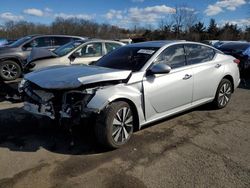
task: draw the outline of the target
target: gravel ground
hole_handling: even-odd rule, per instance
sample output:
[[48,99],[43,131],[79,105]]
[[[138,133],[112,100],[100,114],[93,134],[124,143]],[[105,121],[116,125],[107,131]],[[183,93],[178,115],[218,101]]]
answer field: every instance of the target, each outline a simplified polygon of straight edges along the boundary
[[75,146],[70,147],[70,136],[64,131],[55,126],[48,119],[31,115],[22,110],[22,103],[9,103],[0,98],[0,136],[0,187],[6,188],[11,187],[110,187],[134,187],[138,188],[145,187],[240,187],[250,187],[250,80],[246,86],[242,86],[236,90],[229,105],[221,110],[214,110],[207,106],[203,106],[151,125],[135,133],[129,143],[121,149],[110,151],[103,150],[95,141],[91,122],[86,126],[77,127],[74,134]]

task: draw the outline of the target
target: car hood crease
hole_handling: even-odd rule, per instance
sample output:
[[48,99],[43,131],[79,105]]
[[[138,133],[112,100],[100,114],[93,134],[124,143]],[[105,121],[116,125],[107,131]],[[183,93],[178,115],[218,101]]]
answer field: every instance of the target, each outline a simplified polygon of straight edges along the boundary
[[76,65],[72,66],[56,66],[39,70],[25,75],[25,79],[28,80],[42,88],[47,89],[62,89],[77,88],[83,85],[101,82],[108,81],[112,81],[125,80],[131,75],[131,71],[124,70],[120,70],[107,68],[94,66],[82,65]]

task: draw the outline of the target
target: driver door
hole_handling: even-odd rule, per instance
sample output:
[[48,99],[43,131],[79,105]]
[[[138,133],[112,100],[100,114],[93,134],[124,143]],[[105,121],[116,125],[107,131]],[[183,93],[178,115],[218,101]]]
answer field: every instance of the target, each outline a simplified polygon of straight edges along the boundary
[[183,45],[174,45],[165,49],[156,59],[154,64],[159,63],[164,63],[168,64],[171,68],[170,72],[166,74],[162,74],[150,75],[145,77],[143,82],[145,102],[145,110],[147,122],[152,119],[156,119],[164,115],[171,114],[171,112],[177,111],[187,105],[191,105],[192,99],[192,93],[193,83],[192,70],[186,66],[186,61],[185,56],[184,49]]
[[96,42],[98,43],[89,43],[85,45],[81,48],[74,52],[76,58],[70,63],[73,64],[88,64],[92,62],[94,62],[100,59],[103,55],[103,45],[104,44]]

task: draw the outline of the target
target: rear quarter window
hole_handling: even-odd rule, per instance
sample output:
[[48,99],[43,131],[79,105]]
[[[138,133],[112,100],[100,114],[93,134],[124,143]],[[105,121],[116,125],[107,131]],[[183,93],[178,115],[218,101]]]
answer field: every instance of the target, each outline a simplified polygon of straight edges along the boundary
[[215,50],[209,47],[197,44],[187,44],[185,45],[185,49],[187,60],[187,64],[189,65],[193,64],[197,64],[205,62],[210,61],[214,58],[216,52],[215,51]]

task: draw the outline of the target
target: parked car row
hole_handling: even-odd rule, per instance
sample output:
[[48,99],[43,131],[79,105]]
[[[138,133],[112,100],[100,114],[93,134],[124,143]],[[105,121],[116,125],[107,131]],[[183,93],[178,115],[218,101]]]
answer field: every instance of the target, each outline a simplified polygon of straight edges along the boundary
[[108,53],[126,44],[120,42],[108,40],[100,40],[96,39],[94,40],[88,39],[90,40],[81,40],[73,41],[62,46],[58,48],[53,51],[46,50],[42,50],[38,48],[34,48],[31,53],[28,59],[26,64],[24,66],[26,71],[32,71],[51,66],[60,65],[84,64],[93,63]]
[[4,79],[5,80],[13,80],[21,76],[23,70],[23,66],[26,62],[26,60],[30,54],[31,50],[35,47],[37,47],[45,49],[53,50],[60,46],[65,44],[71,41],[81,40],[85,40],[87,38],[75,36],[53,35],[31,35],[19,39],[11,44],[6,46],[0,47],[0,78]]
[[[75,41],[55,50],[51,59],[43,60],[44,64],[48,64],[56,59],[73,58],[71,66],[63,65],[40,69],[25,75],[19,86],[19,90],[24,100],[24,109],[34,114],[42,115],[65,124],[69,127],[75,124],[81,124],[81,119],[92,118],[96,121],[95,126],[96,137],[100,143],[107,147],[118,148],[129,141],[134,131],[148,124],[158,120],[195,107],[207,103],[211,103],[217,108],[223,108],[229,103],[232,94],[240,82],[238,65],[239,61],[233,57],[225,54],[213,47],[199,43],[183,41],[155,41],[132,44],[116,48],[114,42],[104,41],[98,45],[92,41]],[[99,59],[92,65],[73,65],[79,56],[92,54],[95,45],[95,54],[103,55],[109,52],[109,46],[111,52]],[[41,63],[32,62],[37,66]]]

